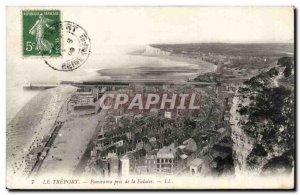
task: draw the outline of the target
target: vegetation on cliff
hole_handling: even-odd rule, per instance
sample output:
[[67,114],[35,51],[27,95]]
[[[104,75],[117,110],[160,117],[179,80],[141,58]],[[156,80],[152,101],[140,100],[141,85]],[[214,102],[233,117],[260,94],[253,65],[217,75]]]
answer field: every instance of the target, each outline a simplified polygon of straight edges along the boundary
[[286,57],[278,59],[278,66],[272,68],[268,71],[258,75],[245,82],[243,87],[238,90],[243,99],[248,98],[250,102],[247,106],[241,105],[238,111],[242,116],[247,116],[247,120],[240,122],[242,123],[241,127],[245,134],[251,138],[254,142],[253,148],[247,159],[247,165],[252,168],[262,168],[262,173],[278,171],[280,166],[282,172],[287,172],[291,170],[293,166],[295,143],[294,134],[295,130],[294,121],[294,90],[293,86],[294,78],[294,62],[293,58]]

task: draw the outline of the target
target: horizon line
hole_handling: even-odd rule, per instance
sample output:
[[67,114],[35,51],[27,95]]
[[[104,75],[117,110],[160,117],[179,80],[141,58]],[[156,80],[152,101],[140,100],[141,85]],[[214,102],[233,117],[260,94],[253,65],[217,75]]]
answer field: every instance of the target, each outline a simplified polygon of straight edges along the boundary
[[189,42],[175,43],[177,42],[170,43],[172,42],[166,43],[149,43],[146,45],[150,45],[167,44],[199,44],[203,43],[212,44],[295,44],[294,40],[293,42]]

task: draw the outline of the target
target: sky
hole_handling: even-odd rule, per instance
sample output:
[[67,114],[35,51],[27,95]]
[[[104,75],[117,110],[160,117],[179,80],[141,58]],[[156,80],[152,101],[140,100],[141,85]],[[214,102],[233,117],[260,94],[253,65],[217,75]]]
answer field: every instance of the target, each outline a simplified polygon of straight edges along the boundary
[[[102,53],[116,47],[125,47],[131,45],[143,45],[155,43],[190,43],[213,42],[242,43],[263,43],[294,42],[294,7],[54,7],[52,8],[61,10],[62,18],[63,21],[71,21],[79,25],[86,30],[91,39],[94,53]],[[22,32],[20,11],[25,8],[17,7],[9,7],[7,11],[7,29],[10,33],[8,39],[12,38],[11,43],[19,44]],[[40,7],[37,9],[52,9],[48,7]],[[25,9],[31,9],[29,6]]]
[[293,7],[170,7],[152,7],[144,8],[134,7],[126,8],[91,8],[86,10],[80,8],[63,10],[63,18],[76,22],[84,27],[96,41],[102,44],[138,44],[161,43],[211,42],[287,42],[293,42],[294,30]]

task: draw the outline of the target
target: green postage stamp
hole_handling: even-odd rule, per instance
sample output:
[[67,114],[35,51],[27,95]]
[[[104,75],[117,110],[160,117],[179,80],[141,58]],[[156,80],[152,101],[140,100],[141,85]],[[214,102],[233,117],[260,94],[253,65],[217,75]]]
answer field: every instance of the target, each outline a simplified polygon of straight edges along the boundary
[[60,28],[56,28],[56,24],[60,23],[61,19],[61,12],[58,10],[23,10],[22,13],[23,23],[22,21],[23,33],[23,49],[22,47],[23,52],[23,56],[61,56],[61,33]]

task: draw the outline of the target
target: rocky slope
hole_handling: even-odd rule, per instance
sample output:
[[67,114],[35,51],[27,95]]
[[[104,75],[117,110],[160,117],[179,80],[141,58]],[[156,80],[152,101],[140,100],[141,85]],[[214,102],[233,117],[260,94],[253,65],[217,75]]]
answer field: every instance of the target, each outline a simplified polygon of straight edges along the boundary
[[295,143],[294,134],[295,130],[294,121],[294,59],[289,57],[283,57],[278,60],[278,65],[265,72],[261,73],[247,81],[236,92],[231,110],[232,137],[234,144],[233,148],[235,161],[236,175],[239,171],[243,172],[248,170],[252,173],[263,175],[281,173],[290,173],[293,167]]

